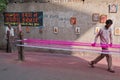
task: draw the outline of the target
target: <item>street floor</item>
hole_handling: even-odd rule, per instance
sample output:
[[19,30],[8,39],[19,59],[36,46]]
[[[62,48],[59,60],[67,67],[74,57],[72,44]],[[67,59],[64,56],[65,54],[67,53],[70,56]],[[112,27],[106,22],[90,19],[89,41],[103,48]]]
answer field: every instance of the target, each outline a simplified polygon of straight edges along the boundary
[[116,72],[115,73],[111,73],[107,71],[107,67],[106,60],[105,58],[98,63],[95,68],[91,68],[88,64],[89,61],[93,60],[96,56],[93,55],[95,54],[86,54],[88,55],[80,54],[76,54],[72,55],[56,53],[41,52],[27,51],[24,52],[25,60],[23,61],[18,60],[18,56],[17,51],[12,53],[7,53],[3,50],[1,50],[0,53],[0,80],[120,80],[120,58],[119,54],[117,55],[113,55],[113,67]]

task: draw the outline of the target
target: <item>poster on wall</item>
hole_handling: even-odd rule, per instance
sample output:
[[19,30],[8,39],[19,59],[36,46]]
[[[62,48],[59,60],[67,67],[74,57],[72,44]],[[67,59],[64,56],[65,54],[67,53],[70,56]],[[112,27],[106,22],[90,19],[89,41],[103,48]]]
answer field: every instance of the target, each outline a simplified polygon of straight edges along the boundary
[[80,27],[75,27],[75,32],[76,34],[80,34]]
[[100,27],[95,27],[95,31],[94,31],[96,35],[99,31],[100,29]]
[[30,33],[30,29],[27,25],[26,28],[26,33]]
[[21,23],[22,26],[43,26],[43,12],[6,12],[2,15],[4,15],[4,24],[6,25],[11,24],[13,26],[17,26],[19,22],[20,23]]
[[58,27],[54,27],[53,30],[54,33],[58,33]]
[[92,21],[96,22],[99,21],[99,13],[93,13],[92,16]]
[[114,32],[114,33],[117,37],[119,35],[120,37],[120,27],[115,27]]
[[116,4],[113,4],[109,5],[109,13],[117,13],[118,6]]
[[100,18],[100,23],[105,23],[107,19],[107,15],[101,15]]
[[76,25],[77,19],[76,21],[76,17],[71,17],[70,20],[70,24],[72,25]]

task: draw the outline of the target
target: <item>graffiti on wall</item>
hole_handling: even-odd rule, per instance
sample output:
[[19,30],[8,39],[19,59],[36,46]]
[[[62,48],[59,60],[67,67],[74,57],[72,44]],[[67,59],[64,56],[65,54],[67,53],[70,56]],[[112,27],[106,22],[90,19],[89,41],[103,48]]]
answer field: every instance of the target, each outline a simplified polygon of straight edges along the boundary
[[64,13],[66,12],[59,12],[55,11],[57,12],[44,12],[43,17],[44,21],[44,25],[49,25],[55,27],[53,26],[60,27],[68,27],[72,26],[70,23],[70,19],[73,15],[73,13],[69,12]]

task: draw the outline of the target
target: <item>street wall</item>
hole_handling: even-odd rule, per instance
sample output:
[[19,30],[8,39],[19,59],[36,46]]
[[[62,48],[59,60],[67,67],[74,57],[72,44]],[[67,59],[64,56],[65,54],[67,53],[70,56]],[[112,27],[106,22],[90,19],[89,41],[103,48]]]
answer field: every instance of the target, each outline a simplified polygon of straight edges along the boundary
[[[96,34],[96,29],[100,29],[99,28],[104,26],[105,24],[106,23],[101,23],[100,20],[96,21],[93,20],[93,14],[96,13],[99,15],[99,20],[101,15],[107,15],[107,19],[112,19],[114,23],[112,26],[113,31],[114,43],[120,44],[120,38],[119,34],[114,34],[115,28],[120,28],[120,22],[119,24],[120,18],[120,9],[119,11],[120,4],[120,0],[85,0],[84,2],[81,0],[67,0],[59,2],[61,1],[59,0],[50,0],[50,2],[41,3],[37,2],[33,2],[19,3],[20,2],[14,3],[9,3],[5,12],[37,12],[42,11],[43,13],[43,26],[42,28],[33,26],[27,26],[30,28],[30,32],[28,34],[26,31],[26,26],[23,26],[22,28],[24,36],[24,38],[48,39],[57,40],[67,40],[74,41],[87,42],[92,43]],[[0,29],[1,33],[0,34],[1,35],[0,38],[1,42],[0,43],[0,47],[3,48],[5,47],[5,43],[6,43],[4,36],[5,32],[5,28],[3,20],[3,17],[1,20]],[[109,10],[109,5],[111,5],[114,4],[117,6],[117,12],[113,13],[110,13]],[[72,17],[76,18],[76,24],[72,25],[70,22],[70,20]],[[54,28],[58,28],[58,32],[54,32]],[[38,31],[41,29],[42,32]],[[16,26],[12,26],[15,28],[16,28]],[[2,17],[4,16],[2,15],[1,15]],[[77,31],[79,32],[76,32]],[[99,43],[99,40],[98,41]]]

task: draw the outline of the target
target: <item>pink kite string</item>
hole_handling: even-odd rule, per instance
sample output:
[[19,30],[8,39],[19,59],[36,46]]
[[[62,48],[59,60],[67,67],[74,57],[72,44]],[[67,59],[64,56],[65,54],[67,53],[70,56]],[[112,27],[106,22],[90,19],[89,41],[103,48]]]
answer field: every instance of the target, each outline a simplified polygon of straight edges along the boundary
[[[59,40],[48,40],[34,39],[27,39],[22,41],[25,43],[30,44],[38,44],[51,45],[57,45],[70,46],[85,46],[92,47],[91,43],[81,42],[65,41]],[[100,45],[102,44],[97,44],[93,47],[101,47],[108,48],[106,47],[115,48],[120,48],[120,45],[118,44],[114,44],[111,46],[104,44]]]

